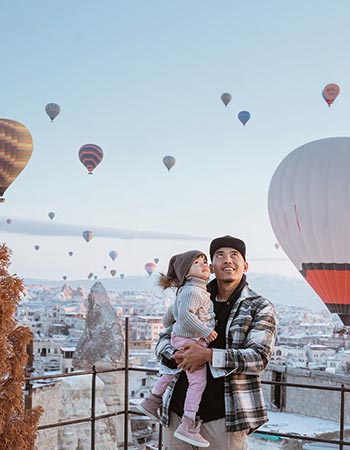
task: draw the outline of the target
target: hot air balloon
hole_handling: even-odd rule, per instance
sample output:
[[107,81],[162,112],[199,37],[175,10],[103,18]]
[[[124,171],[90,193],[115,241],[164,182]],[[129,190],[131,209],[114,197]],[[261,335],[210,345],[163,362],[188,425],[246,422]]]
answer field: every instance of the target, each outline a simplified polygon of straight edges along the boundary
[[103,151],[99,146],[92,144],[85,144],[80,148],[79,153],[79,158],[82,163],[87,169],[89,174],[92,174],[92,172],[101,161],[103,158]]
[[70,257],[73,256],[73,252],[71,251],[69,251],[68,254]]
[[144,267],[149,276],[151,276],[155,270],[156,268],[156,264],[153,262],[148,262],[150,263],[146,263]]
[[124,273],[121,273],[120,276],[121,279],[124,279],[125,275]]
[[94,277],[94,280],[97,280],[98,276],[96,275],[94,275],[93,279]]
[[330,107],[339,94],[340,90],[339,86],[336,84],[333,83],[331,84],[326,85],[322,92],[323,99],[325,100],[329,107]]
[[87,276],[88,279],[91,279],[93,277],[93,273],[89,273]]
[[154,261],[157,265],[159,261],[159,258],[154,258]]
[[232,98],[231,94],[227,93],[223,93],[221,96],[221,99],[225,106],[226,107],[230,102]]
[[89,230],[87,230],[82,233],[83,238],[88,242],[93,238],[93,232]]
[[49,212],[48,215],[51,220],[53,220],[54,216],[55,218],[55,213],[53,212]]
[[33,146],[33,142],[32,137],[28,129],[22,124],[16,121],[7,119],[0,119],[0,202],[4,201],[3,195],[10,185],[22,171],[27,164],[32,154]]
[[51,122],[59,115],[60,111],[60,107],[58,104],[54,103],[50,103],[46,105],[45,110],[48,116],[50,117],[51,121]]
[[344,325],[350,325],[350,194],[350,179],[349,175],[350,159],[350,137],[337,137],[312,141],[298,148],[285,157],[276,170],[271,180],[268,197],[268,206],[271,225],[278,241],[289,258],[327,306],[330,312],[338,314]]
[[11,222],[11,219],[7,219],[6,222],[7,224],[11,224],[12,220]]
[[105,266],[104,264],[103,269],[106,270],[107,268],[106,264]]
[[40,248],[40,246],[39,245],[35,245],[34,248],[37,252]]
[[117,271],[113,269],[109,271],[111,272],[110,273],[112,276],[113,277],[116,275]]
[[280,244],[279,243],[275,243],[274,246],[276,250],[278,250],[280,246]]
[[250,117],[250,113],[247,111],[240,111],[238,114],[238,118],[243,125],[245,126],[248,121],[249,121]]
[[163,163],[168,170],[169,171],[174,166],[176,161],[175,157],[168,155],[163,158]]
[[114,259],[116,259],[118,255],[117,251],[113,250],[112,249],[109,253],[110,258],[114,261],[116,260]]
[[65,274],[62,278],[64,279],[62,280],[66,280],[67,278],[67,276]]

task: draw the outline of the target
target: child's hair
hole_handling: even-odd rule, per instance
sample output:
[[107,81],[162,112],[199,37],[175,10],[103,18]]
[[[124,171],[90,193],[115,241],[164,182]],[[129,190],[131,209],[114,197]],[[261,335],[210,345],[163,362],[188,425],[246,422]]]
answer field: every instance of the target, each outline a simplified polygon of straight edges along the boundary
[[165,290],[166,289],[171,287],[175,287],[177,288],[181,287],[181,286],[178,280],[162,273],[160,273],[160,275],[158,283],[161,288]]

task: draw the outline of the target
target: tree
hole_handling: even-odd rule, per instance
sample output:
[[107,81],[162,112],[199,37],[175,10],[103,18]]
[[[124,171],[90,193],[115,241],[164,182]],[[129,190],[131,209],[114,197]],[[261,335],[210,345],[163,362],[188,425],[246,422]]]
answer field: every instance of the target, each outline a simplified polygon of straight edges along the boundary
[[8,271],[11,253],[5,244],[0,244],[0,348],[1,352],[0,363],[0,449],[5,450],[35,450],[35,440],[37,433],[37,427],[40,416],[44,410],[40,407],[30,410],[25,410],[24,397],[24,368],[28,356],[25,349],[33,336],[29,328],[17,324],[15,316],[21,293],[25,290],[22,281],[15,275],[10,275]]

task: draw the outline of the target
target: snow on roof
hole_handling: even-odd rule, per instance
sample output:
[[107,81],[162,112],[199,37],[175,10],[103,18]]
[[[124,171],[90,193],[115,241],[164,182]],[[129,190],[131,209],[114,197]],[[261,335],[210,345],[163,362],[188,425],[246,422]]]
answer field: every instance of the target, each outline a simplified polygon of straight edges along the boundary
[[[265,431],[287,433],[296,433],[301,435],[314,437],[326,433],[339,431],[339,421],[332,421],[308,416],[289,413],[268,411],[269,422],[261,427],[258,431]],[[349,426],[345,429],[350,429],[350,424]]]

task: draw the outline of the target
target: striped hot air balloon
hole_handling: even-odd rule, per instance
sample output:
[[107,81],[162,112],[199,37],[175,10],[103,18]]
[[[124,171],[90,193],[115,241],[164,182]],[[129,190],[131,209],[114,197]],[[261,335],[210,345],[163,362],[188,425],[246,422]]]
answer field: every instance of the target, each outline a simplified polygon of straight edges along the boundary
[[79,158],[81,162],[87,169],[89,174],[92,174],[93,171],[103,158],[103,151],[99,146],[92,144],[85,144],[80,148],[79,153]]
[[7,119],[0,119],[0,202],[4,201],[3,195],[10,185],[22,171],[27,164],[32,154],[33,148],[33,142],[32,137],[28,129],[22,124],[16,121]]
[[93,238],[93,232],[89,230],[85,230],[82,234],[83,238],[88,242]]

